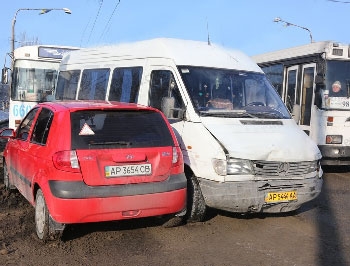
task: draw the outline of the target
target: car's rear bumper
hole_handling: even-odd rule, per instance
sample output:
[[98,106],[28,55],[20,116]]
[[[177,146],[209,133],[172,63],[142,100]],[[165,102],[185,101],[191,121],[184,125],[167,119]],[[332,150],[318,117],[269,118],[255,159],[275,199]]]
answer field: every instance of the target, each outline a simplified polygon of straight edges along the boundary
[[183,211],[186,207],[187,182],[184,174],[170,176],[166,181],[160,182],[105,186],[88,186],[83,182],[53,181],[49,181],[50,192],[46,199],[49,210],[52,217],[56,222],[63,223],[75,223],[94,222],[135,218],[154,216],[177,213]]

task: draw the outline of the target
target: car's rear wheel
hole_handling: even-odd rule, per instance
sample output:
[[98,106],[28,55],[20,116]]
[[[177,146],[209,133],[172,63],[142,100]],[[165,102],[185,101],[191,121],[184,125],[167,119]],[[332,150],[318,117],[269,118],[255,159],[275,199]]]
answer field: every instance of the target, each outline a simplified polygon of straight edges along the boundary
[[39,239],[45,242],[46,241],[51,239],[52,240],[57,238],[61,236],[64,227],[61,227],[60,230],[55,230],[57,229],[53,227],[55,223],[50,216],[45,200],[43,193],[41,189],[40,188],[37,192],[36,196],[35,209],[35,219],[36,233]]
[[162,224],[163,227],[168,228],[176,227],[184,224],[184,217],[180,216],[172,216],[174,217],[169,217],[164,220]]

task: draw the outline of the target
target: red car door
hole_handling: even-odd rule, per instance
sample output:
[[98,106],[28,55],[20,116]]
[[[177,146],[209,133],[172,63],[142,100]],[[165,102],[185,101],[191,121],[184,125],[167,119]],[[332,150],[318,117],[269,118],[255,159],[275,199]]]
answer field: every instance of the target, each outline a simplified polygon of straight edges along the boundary
[[32,159],[31,151],[28,150],[31,145],[29,141],[32,130],[33,125],[38,112],[39,108],[35,108],[30,111],[22,121],[17,130],[15,138],[13,141],[13,145],[10,152],[14,153],[10,156],[12,164],[11,172],[16,180],[14,183],[23,196],[29,201],[32,202],[31,181],[34,169],[36,166]]

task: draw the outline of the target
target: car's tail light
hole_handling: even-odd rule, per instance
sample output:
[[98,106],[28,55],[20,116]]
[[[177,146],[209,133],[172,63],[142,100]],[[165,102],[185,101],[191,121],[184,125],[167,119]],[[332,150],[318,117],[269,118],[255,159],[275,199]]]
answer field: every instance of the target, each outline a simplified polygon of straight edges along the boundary
[[78,173],[80,170],[79,162],[77,156],[76,151],[72,150],[74,151],[62,151],[58,152],[53,155],[53,160],[54,166],[58,169],[63,171],[74,172]]
[[183,156],[180,147],[176,146],[178,147],[173,147],[172,162],[172,172],[173,174],[180,173],[184,171],[184,167]]
[[176,147],[173,147],[172,162],[174,164],[176,164],[177,163],[179,159],[179,155]]

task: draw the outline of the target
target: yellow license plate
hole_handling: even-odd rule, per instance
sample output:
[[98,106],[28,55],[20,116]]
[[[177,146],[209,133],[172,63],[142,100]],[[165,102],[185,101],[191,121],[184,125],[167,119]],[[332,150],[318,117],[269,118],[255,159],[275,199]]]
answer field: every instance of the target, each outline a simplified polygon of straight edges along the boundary
[[266,197],[265,198],[265,202],[280,202],[297,200],[297,191],[288,191],[286,192],[271,192],[267,193]]

